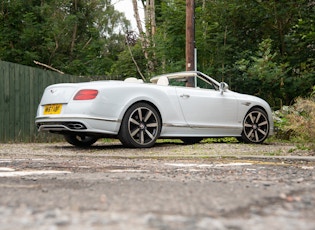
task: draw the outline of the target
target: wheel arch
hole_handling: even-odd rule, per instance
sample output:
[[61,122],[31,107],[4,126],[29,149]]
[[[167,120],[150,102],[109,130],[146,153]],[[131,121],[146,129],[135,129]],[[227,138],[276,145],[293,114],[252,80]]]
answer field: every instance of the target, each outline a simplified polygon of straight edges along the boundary
[[[161,114],[159,110],[155,104],[149,101],[145,100],[140,100],[135,102],[128,106],[126,112],[124,113],[118,134],[118,138],[124,146],[129,147],[143,148],[152,147],[156,141],[159,137],[162,127],[162,121]],[[146,125],[149,121],[148,126]],[[145,111],[145,114],[142,112]],[[138,115],[143,114],[140,116]]]
[[267,115],[270,127],[270,133],[272,136],[273,132],[274,125],[273,122],[273,118],[272,113],[270,108],[267,108],[261,105],[255,105],[249,109],[246,114],[247,114],[251,111],[257,108],[263,110],[263,113],[264,111],[266,115]]
[[162,115],[159,108],[152,102],[147,100],[138,100],[134,102],[127,107],[124,111],[123,116],[122,114],[122,119],[123,119],[125,115],[129,108],[130,108],[134,105],[140,103],[144,103],[148,104],[154,108],[157,112],[161,121],[161,124],[163,124]]
[[256,105],[252,107],[247,111],[246,115],[247,114],[251,111],[257,108],[262,109],[267,115],[268,117],[268,112],[267,111],[264,107],[259,105]]

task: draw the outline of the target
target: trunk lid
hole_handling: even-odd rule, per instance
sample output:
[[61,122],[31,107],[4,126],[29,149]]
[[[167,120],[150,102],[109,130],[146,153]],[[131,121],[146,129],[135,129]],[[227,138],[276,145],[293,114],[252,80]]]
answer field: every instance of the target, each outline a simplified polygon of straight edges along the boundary
[[52,104],[65,104],[72,100],[74,95],[77,91],[79,87],[78,86],[77,84],[56,84],[47,87],[44,92],[41,101],[41,105]]

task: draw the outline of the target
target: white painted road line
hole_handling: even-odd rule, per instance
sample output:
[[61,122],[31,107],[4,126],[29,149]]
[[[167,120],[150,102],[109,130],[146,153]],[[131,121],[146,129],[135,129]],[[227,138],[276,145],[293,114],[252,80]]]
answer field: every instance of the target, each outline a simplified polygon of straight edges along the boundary
[[144,173],[149,172],[149,170],[145,170],[129,169],[116,169],[112,170],[108,170],[108,172],[119,173],[126,173],[124,172],[131,173]]
[[223,167],[240,166],[248,166],[253,164],[251,163],[234,163],[218,164],[193,164],[177,163],[165,163],[165,165],[177,167],[191,167],[204,168],[208,168]]
[[68,174],[72,172],[68,171],[60,171],[50,170],[44,171],[37,170],[39,171],[11,171],[1,172],[0,170],[0,177],[13,177],[28,176],[39,175],[56,174]]
[[0,172],[11,172],[16,171],[12,168],[4,167],[0,167]]

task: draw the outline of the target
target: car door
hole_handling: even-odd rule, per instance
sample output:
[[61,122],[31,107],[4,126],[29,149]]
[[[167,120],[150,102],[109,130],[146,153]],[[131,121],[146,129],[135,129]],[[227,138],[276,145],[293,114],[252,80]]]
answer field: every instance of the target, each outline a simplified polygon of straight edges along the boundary
[[237,116],[238,110],[237,101],[232,92],[228,91],[221,94],[221,92],[217,90],[209,89],[205,89],[185,87],[177,87],[176,90],[178,99],[184,116],[186,121],[191,128],[200,129],[206,130],[207,133],[215,132],[219,135],[224,135],[229,134],[229,130],[233,130],[232,133],[238,133],[241,128],[241,124],[237,120]]

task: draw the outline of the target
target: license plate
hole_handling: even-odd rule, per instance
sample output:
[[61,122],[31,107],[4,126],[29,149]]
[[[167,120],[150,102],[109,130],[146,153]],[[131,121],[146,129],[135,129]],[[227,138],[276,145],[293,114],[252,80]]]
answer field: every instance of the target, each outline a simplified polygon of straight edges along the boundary
[[45,105],[44,110],[44,115],[59,114],[61,113],[62,105],[63,104],[52,104],[48,105]]

